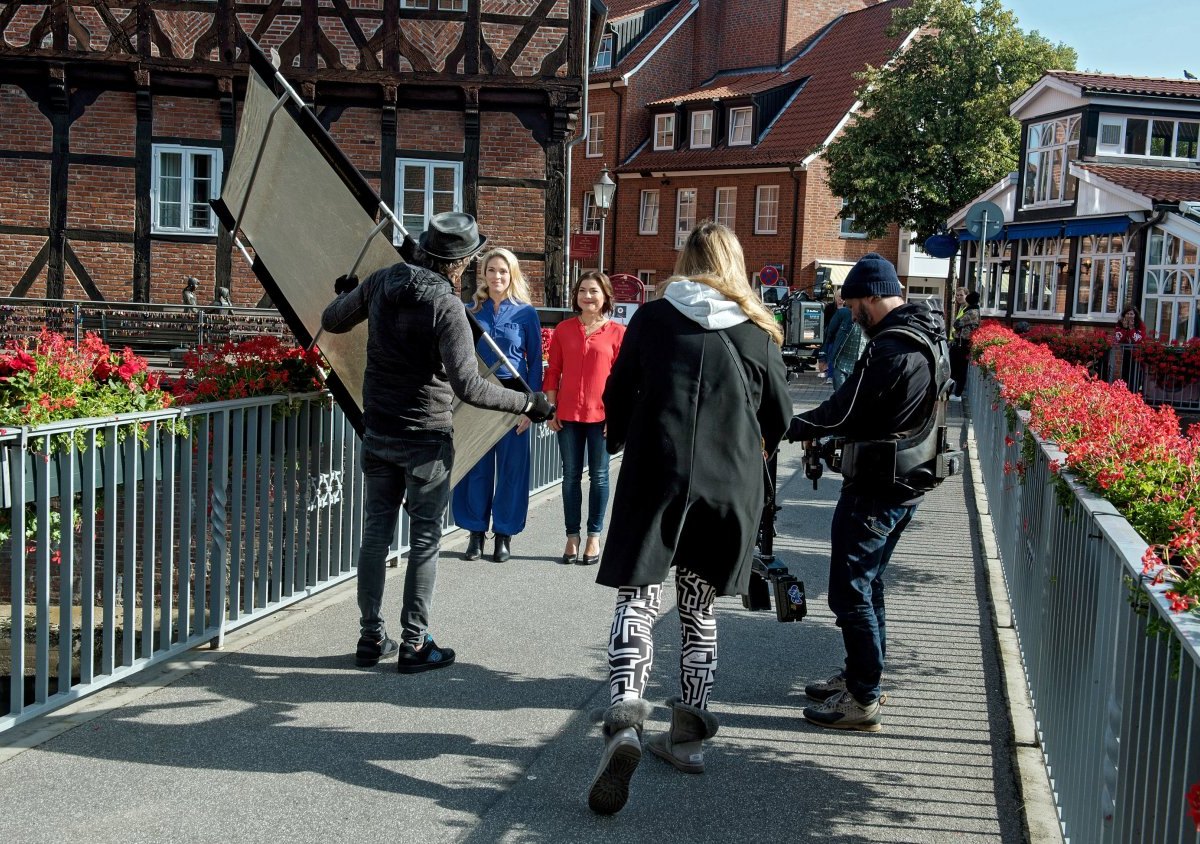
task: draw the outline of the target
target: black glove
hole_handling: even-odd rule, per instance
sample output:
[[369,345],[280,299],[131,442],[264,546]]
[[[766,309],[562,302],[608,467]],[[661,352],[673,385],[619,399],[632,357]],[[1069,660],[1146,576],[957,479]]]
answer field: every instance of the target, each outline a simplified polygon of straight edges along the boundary
[[527,394],[528,402],[523,412],[532,422],[543,422],[552,417],[555,411],[555,405],[551,403],[544,392],[535,392]]
[[785,437],[791,443],[812,439],[814,439],[809,429],[809,423],[798,416],[794,416],[789,424]]
[[350,292],[358,286],[359,280],[357,276],[353,274],[339,276],[335,281],[334,285],[335,293],[339,295]]

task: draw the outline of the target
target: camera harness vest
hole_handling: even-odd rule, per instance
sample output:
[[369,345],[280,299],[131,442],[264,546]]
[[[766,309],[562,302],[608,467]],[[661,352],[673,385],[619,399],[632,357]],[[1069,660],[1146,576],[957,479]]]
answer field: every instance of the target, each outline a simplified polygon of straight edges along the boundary
[[945,402],[951,384],[948,342],[943,338],[932,339],[929,335],[906,326],[888,327],[874,336],[874,341],[885,335],[901,335],[914,341],[928,358],[933,368],[933,377],[930,384],[933,402],[933,411],[924,425],[898,439],[895,472],[897,481],[911,486],[920,492],[935,488],[947,474],[939,465],[939,455],[953,453],[948,447],[945,422]]

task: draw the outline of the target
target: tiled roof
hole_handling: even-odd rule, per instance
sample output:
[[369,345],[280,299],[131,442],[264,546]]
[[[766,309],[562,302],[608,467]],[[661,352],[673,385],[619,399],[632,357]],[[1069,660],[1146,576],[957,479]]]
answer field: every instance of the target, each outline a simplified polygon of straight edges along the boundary
[[[619,79],[623,73],[635,67],[654,49],[662,42],[677,24],[694,10],[694,4],[688,0],[683,0],[662,20],[658,22],[636,47],[626,55],[621,57],[616,65],[609,69],[590,74],[590,82],[609,82]],[[626,14],[659,5],[661,0],[653,2],[641,3],[625,2],[626,6],[630,7]],[[616,16],[610,5],[610,22]]]
[[607,0],[608,14],[607,20],[611,22],[654,6],[664,1],[662,0]]
[[1073,166],[1091,173],[1105,180],[1159,202],[1200,201],[1200,170],[1162,167],[1151,167],[1086,163],[1078,163]]
[[1123,94],[1191,99],[1200,99],[1200,80],[1173,79],[1142,77],[1135,77],[1053,70],[1047,74],[1065,82],[1079,86],[1086,92]]
[[855,103],[860,80],[854,76],[868,65],[879,67],[891,58],[904,36],[887,36],[894,9],[907,5],[909,0],[889,0],[844,15],[806,52],[785,70],[722,75],[702,88],[659,100],[664,103],[682,99],[729,98],[772,89],[791,82],[809,78],[794,101],[789,104],[757,146],[725,147],[723,138],[714,149],[654,151],[648,144],[617,170],[621,172],[690,170],[746,166],[781,166],[800,162],[822,144]]

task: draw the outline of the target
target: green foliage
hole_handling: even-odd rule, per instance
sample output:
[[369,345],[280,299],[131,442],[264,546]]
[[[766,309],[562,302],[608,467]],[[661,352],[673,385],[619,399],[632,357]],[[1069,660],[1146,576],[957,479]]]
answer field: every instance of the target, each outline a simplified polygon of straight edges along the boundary
[[846,212],[855,216],[856,225],[875,237],[883,234],[889,224],[897,223],[916,232],[920,239],[930,236],[945,219],[1018,166],[1020,126],[1008,113],[1008,105],[1050,69],[1074,69],[1076,58],[1074,50],[1018,28],[1016,18],[997,0],[915,0],[909,8],[897,10],[892,26],[895,35],[923,31],[895,61],[883,68],[868,68],[863,78],[861,117],[825,150],[831,190],[848,201]]

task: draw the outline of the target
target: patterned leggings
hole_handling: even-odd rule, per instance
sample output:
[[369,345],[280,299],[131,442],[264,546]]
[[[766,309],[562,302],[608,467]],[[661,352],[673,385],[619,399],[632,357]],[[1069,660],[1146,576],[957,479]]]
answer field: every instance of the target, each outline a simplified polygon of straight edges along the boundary
[[[619,588],[608,650],[611,702],[643,697],[654,655],[653,625],[660,609],[663,586],[658,585]],[[716,595],[715,589],[697,575],[685,569],[676,567],[677,604],[681,626],[680,683],[682,702],[705,710],[714,683],[717,657],[717,635],[713,606]]]

